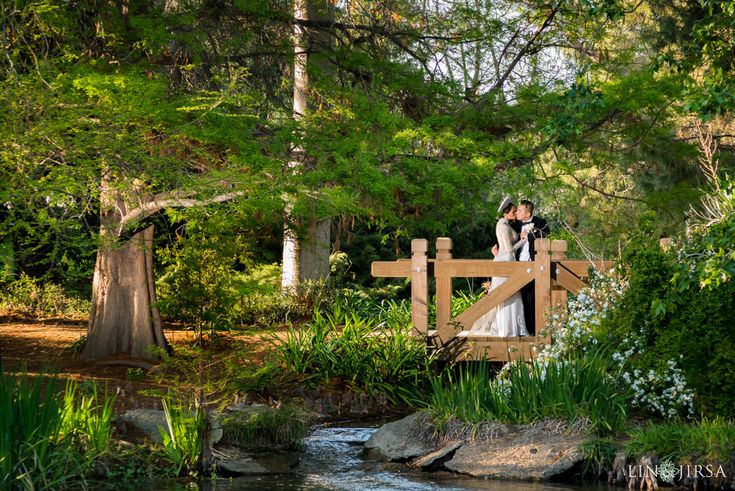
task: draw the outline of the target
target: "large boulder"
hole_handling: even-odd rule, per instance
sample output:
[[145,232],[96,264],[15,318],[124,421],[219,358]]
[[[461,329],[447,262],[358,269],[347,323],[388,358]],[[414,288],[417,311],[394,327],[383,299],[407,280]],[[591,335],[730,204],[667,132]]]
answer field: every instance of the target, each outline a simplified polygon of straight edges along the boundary
[[[155,409],[134,409],[116,417],[116,422],[122,433],[132,436],[141,435],[146,439],[153,443],[162,443],[162,439],[159,428],[168,429],[164,411]],[[220,414],[212,410],[209,414],[210,429],[209,438],[210,447],[219,442],[222,437],[223,433],[220,422]]]
[[425,455],[435,450],[439,445],[431,430],[428,413],[418,412],[397,421],[385,424],[374,433],[364,445],[367,450],[376,453],[385,460],[402,462],[417,457]]
[[439,438],[433,434],[429,415],[425,413],[415,413],[401,420],[384,425],[366,442],[365,448],[387,460],[407,462],[412,466],[427,469],[444,469],[476,477],[513,480],[548,480],[571,470],[583,460],[582,445],[587,439],[584,424],[569,427],[564,421],[548,420],[529,425],[507,425],[496,422],[488,422],[478,426],[462,424],[456,421],[449,425],[446,434]]
[[147,439],[154,443],[162,443],[162,438],[158,427],[166,429],[167,427],[164,411],[153,409],[134,409],[128,411],[124,414],[117,416],[116,421],[118,425],[122,427],[123,433],[130,434],[141,433]]
[[568,471],[583,460],[581,446],[587,439],[581,431],[569,431],[557,421],[550,420],[530,425],[521,425],[514,427],[507,433],[489,441],[470,441],[459,448],[454,454],[452,458],[444,463],[446,469],[476,477],[485,478],[520,480],[548,480]]

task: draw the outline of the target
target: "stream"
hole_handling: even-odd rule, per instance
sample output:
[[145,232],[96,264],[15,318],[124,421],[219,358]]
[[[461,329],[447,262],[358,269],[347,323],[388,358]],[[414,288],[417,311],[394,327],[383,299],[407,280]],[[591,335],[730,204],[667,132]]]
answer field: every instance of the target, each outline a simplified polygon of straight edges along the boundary
[[483,480],[442,471],[433,473],[412,469],[404,464],[380,462],[363,458],[362,451],[364,443],[378,427],[365,427],[364,421],[360,427],[352,427],[348,424],[317,426],[305,440],[300,462],[290,474],[252,476],[201,481],[197,488],[204,491],[267,490],[403,490],[407,491],[430,490],[469,490],[530,491],[595,490],[603,486],[577,486],[564,484]]

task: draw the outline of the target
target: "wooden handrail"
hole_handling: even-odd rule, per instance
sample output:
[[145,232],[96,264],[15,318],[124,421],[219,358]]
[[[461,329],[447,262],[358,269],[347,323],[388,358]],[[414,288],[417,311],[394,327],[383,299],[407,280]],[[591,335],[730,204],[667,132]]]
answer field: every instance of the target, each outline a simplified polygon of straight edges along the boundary
[[484,278],[497,276],[504,277],[508,277],[525,272],[532,268],[532,263],[524,262],[496,262],[490,259],[453,259],[449,261],[438,261],[434,263],[434,274],[437,278],[442,277],[480,277]]

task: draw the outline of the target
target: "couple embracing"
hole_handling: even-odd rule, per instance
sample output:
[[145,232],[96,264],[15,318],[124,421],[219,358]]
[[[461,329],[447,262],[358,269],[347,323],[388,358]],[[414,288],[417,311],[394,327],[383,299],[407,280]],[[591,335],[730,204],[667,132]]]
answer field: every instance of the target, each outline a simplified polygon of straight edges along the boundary
[[[530,201],[522,199],[517,207],[509,197],[505,197],[497,210],[502,214],[496,225],[496,235],[498,243],[492,250],[495,262],[508,261],[533,261],[535,254],[534,243],[535,239],[547,236],[549,232],[548,223],[542,218],[534,216],[534,204]],[[504,302],[478,319],[471,328],[472,332],[504,337],[515,336],[526,336],[535,332],[535,291],[533,282],[521,289]],[[488,291],[495,289],[508,279],[504,277],[493,277]]]

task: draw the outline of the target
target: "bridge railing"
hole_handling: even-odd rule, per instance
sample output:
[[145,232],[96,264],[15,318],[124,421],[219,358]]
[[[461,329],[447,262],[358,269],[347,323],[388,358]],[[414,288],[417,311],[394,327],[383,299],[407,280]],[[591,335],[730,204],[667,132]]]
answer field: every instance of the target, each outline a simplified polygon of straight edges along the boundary
[[[468,338],[475,342],[495,344],[507,342],[509,338],[493,337],[469,331],[476,320],[495,307],[500,305],[529,283],[534,282],[535,298],[535,323],[539,332],[545,324],[546,316],[551,305],[565,304],[568,290],[575,294],[585,286],[590,267],[597,269],[607,269],[613,265],[610,261],[590,261],[570,260],[566,259],[567,241],[540,239],[535,240],[535,260],[526,262],[495,262],[489,259],[453,259],[452,254],[452,239],[444,237],[436,239],[436,258],[428,258],[428,241],[424,239],[414,239],[411,244],[411,260],[400,259],[396,261],[378,261],[372,263],[372,275],[376,277],[409,277],[411,282],[412,320],[416,335],[430,336],[436,346],[447,345],[458,337]],[[457,277],[470,278],[486,278],[495,276],[508,278],[505,282],[489,292],[478,301],[452,319],[452,279]],[[436,326],[430,330],[428,312],[429,290],[429,279],[432,275],[436,281]],[[518,338],[528,343],[551,343],[550,334],[533,336]]]

